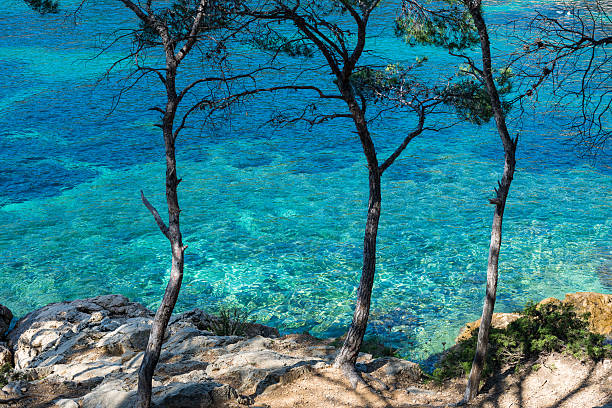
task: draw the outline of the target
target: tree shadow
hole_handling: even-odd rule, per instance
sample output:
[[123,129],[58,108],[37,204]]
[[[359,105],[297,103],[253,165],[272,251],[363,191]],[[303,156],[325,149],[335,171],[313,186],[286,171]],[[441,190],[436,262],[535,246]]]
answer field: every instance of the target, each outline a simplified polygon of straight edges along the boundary
[[[549,366],[539,360],[526,363],[519,373],[515,373],[512,367],[487,379],[477,399],[469,405],[470,407],[495,408],[507,407],[518,408],[535,407],[534,399],[538,399],[538,395],[548,391],[544,387],[549,379],[545,379],[534,391],[533,378],[537,370],[548,370],[552,373],[558,368]],[[571,400],[589,387],[593,387],[600,383],[602,378],[612,378],[612,368],[601,367],[602,362],[598,363],[591,363],[585,373],[573,372],[572,374],[581,378],[566,392],[558,397],[552,402],[541,403],[536,406],[539,408],[579,407]],[[608,397],[599,405],[589,405],[583,407],[604,408],[612,408],[612,388]],[[509,395],[515,396],[509,398]],[[600,374],[596,375],[599,370]]]
[[[373,387],[368,384],[367,386],[360,385],[357,389],[353,389],[349,383],[344,378],[339,369],[336,376],[325,375],[321,371],[313,367],[311,362],[300,362],[291,367],[283,374],[279,376],[272,372],[258,384],[256,392],[250,396],[254,400],[271,386],[276,384],[287,385],[302,378],[304,376],[311,376],[313,380],[321,384],[321,393],[320,398],[324,398],[325,403],[330,407],[357,407],[366,408],[374,406],[380,406],[390,408],[393,406],[386,397],[379,392]],[[359,401],[357,405],[352,404],[348,401],[342,399],[342,395],[331,393],[323,394],[323,389],[332,390],[335,388],[345,390],[349,390],[354,398]]]

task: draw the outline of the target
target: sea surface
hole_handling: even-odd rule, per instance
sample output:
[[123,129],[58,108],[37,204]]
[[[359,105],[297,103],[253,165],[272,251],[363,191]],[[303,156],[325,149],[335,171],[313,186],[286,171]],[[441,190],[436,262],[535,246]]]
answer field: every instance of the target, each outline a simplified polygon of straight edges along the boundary
[[[154,309],[159,304],[170,270],[169,246],[140,200],[140,189],[164,215],[164,151],[156,113],[147,109],[162,102],[163,92],[153,78],[122,93],[126,71],[118,70],[106,75],[112,63],[125,55],[131,44],[126,38],[100,52],[124,28],[134,27],[135,19],[114,0],[88,1],[77,16],[66,16],[81,1],[65,0],[59,15],[38,16],[18,0],[4,0],[0,20],[0,302],[19,317],[47,303],[119,292]],[[310,94],[290,92],[254,98],[233,108],[225,117],[204,123],[196,116],[177,141],[183,237],[186,244],[185,276],[176,311],[198,307],[211,312],[228,305],[247,309],[255,320],[278,327],[283,333],[308,331],[317,336],[340,336],[350,323],[360,272],[367,197],[367,171],[361,147],[349,120],[337,120],[321,125],[272,126],[266,122],[278,111],[320,102]],[[420,361],[450,345],[462,324],[479,317],[482,305],[493,207],[488,203],[503,169],[502,145],[493,125],[476,126],[463,123],[437,132],[426,132],[411,142],[402,156],[383,176],[383,200],[378,243],[378,258],[369,334],[379,336],[409,357]],[[550,113],[544,104],[509,119],[511,134],[520,134],[517,168],[505,215],[496,312],[515,311],[530,301],[577,291],[612,292],[612,162],[609,155],[585,159],[564,137],[563,112]],[[390,61],[414,61],[416,56],[429,55],[429,61],[419,73],[426,79],[454,69],[458,63],[442,51],[408,47],[393,35],[392,23],[396,10],[391,2],[375,13],[369,58],[382,55]],[[371,129],[382,161],[415,124],[410,113],[394,112],[372,122]],[[540,7],[561,13],[555,2],[508,1],[492,3],[487,9],[487,20],[500,25]],[[319,60],[287,60],[285,69],[265,79],[279,84]],[[499,59],[507,58],[512,50],[502,27],[493,37]],[[301,80],[333,89],[328,71],[305,73]],[[242,46],[233,65],[257,63],[258,53]],[[187,78],[197,75],[197,64],[186,65]],[[451,123],[457,118],[450,111],[437,122]]]

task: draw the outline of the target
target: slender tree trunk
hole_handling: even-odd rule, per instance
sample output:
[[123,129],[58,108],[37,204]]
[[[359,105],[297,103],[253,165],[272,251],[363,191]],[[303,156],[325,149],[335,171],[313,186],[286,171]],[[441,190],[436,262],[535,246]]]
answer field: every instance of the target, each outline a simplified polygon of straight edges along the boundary
[[352,322],[343,345],[333,364],[343,371],[353,386],[356,387],[360,379],[355,370],[355,365],[366,329],[369,316],[372,291],[376,265],[376,242],[381,206],[381,182],[380,173],[377,167],[369,170],[369,201],[364,240],[362,273],[357,294],[357,299]]
[[[138,408],[147,408],[151,407],[152,380],[153,374],[159,359],[166,328],[178,298],[183,277],[184,261],[184,249],[180,227],[180,209],[178,200],[177,189],[180,182],[177,176],[175,148],[175,136],[172,131],[178,103],[178,99],[175,87],[175,82],[177,65],[170,57],[167,66],[166,84],[167,98],[166,108],[162,121],[162,126],[166,156],[166,197],[169,220],[167,228],[159,218],[160,227],[170,242],[172,257],[171,274],[161,303],[154,318],[148,342],[138,374]],[[146,207],[153,207],[143,197]],[[157,212],[153,209],[154,215]],[[156,220],[160,217],[157,215]]]
[[362,273],[357,293],[357,299],[352,322],[347,334],[345,341],[334,362],[334,366],[341,369],[355,388],[359,382],[363,381],[356,371],[355,366],[358,355],[365,333],[369,316],[372,290],[376,266],[376,241],[381,208],[381,169],[379,168],[374,144],[369,133],[363,109],[357,103],[347,77],[342,83],[346,86],[340,88],[353,118],[368,165],[369,173],[369,193],[368,210],[364,237]]
[[183,268],[184,260],[182,244],[172,244],[172,264],[171,275],[161,304],[156,313],[151,330],[149,339],[138,374],[138,408],[148,408],[151,406],[152,387],[152,379],[154,371],[158,362],[165,333],[166,328],[177,300],[183,276]]
[[464,396],[464,402],[470,401],[477,395],[482,372],[484,365],[488,344],[490,327],[495,304],[498,276],[498,264],[501,245],[503,216],[508,195],[515,171],[515,155],[518,139],[512,140],[509,135],[499,97],[492,74],[490,44],[485,22],[481,13],[480,0],[471,1],[465,0],[480,36],[483,66],[483,76],[490,98],[499,135],[502,141],[505,156],[504,171],[496,193],[496,197],[490,201],[495,207],[491,233],[490,248],[488,260],[486,296],[484,302],[475,355]]

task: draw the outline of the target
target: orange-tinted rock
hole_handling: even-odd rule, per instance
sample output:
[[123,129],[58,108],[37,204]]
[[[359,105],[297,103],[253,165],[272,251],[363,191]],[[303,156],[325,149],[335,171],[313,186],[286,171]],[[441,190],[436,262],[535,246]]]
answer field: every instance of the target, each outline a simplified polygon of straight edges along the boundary
[[538,303],[538,306],[549,304],[553,304],[558,306],[562,304],[561,300],[558,299],[553,297],[550,297],[543,300]]
[[589,323],[591,331],[606,336],[612,336],[612,294],[603,294],[591,292],[579,292],[566,295],[563,304],[569,304],[575,307],[576,311],[580,314],[589,313]]
[[[590,313],[589,319],[590,331],[612,338],[612,294],[604,294],[592,292],[578,292],[576,293],[566,294],[564,301],[552,297],[547,298],[538,303],[538,305],[551,304],[568,304],[573,306],[578,314]],[[492,320],[492,327],[504,329],[512,322],[516,320],[521,316],[517,313],[494,313]],[[475,330],[479,328],[481,319],[474,322],[468,323],[461,329],[456,341],[457,342],[470,338]]]
[[[511,323],[516,320],[520,317],[520,313],[494,313],[492,317],[492,327],[500,329],[504,329]],[[478,319],[478,320],[474,322],[468,323],[461,329],[459,334],[455,340],[457,343],[463,340],[469,339],[475,331],[479,328],[482,319]]]

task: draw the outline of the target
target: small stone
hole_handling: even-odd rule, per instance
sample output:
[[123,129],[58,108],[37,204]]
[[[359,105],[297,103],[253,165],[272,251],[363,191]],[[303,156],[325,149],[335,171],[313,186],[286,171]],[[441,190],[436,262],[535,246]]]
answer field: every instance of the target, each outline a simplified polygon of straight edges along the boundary
[[108,314],[108,311],[107,313],[103,313],[103,311],[97,311],[92,313],[88,323],[92,325],[102,322]]
[[420,388],[412,387],[406,389],[406,392],[410,394],[420,394],[431,395],[435,394],[435,392],[430,390],[424,390]]
[[79,408],[79,407],[78,403],[73,400],[69,399],[61,399],[56,401],[54,407],[61,408]]
[[27,390],[27,382],[23,381],[13,381],[15,382],[10,382],[3,387],[2,391],[9,396],[14,397],[19,397],[23,395]]

